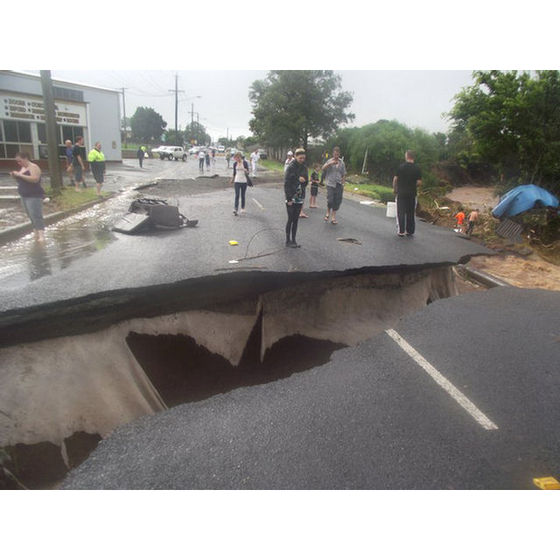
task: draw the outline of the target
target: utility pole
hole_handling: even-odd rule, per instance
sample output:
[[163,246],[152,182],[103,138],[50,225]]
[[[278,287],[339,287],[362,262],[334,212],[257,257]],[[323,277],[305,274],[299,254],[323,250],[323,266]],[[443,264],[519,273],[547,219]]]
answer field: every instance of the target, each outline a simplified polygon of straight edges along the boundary
[[50,70],[41,70],[40,72],[46,127],[48,155],[48,163],[51,187],[54,196],[60,195],[63,184],[58,151],[58,146],[56,130],[56,117],[53,90]]
[[175,89],[171,90],[167,90],[175,93],[175,128],[176,140],[177,142],[178,130],[178,93],[180,92],[184,92],[184,90],[178,90],[178,76],[176,72],[175,77]]
[[191,103],[191,128],[194,123],[194,103]]
[[121,89],[123,98],[123,110],[124,130],[124,136],[125,148],[127,148],[127,129],[126,116],[125,97],[125,93],[124,93],[127,88],[122,87]]

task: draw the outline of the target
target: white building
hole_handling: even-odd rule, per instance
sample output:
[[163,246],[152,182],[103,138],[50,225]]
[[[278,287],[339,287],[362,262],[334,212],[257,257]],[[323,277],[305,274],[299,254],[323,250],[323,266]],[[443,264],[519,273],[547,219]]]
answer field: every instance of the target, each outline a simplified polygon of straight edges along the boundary
[[[115,90],[53,79],[53,86],[56,111],[59,155],[64,156],[64,141],[70,139],[73,144],[77,136],[84,136],[86,152],[90,150],[97,141],[101,142],[103,151],[107,161],[121,161],[120,110],[119,90]],[[17,151],[26,151],[43,167],[47,167],[46,132],[40,76],[27,73],[0,70],[0,168],[13,168],[13,159]]]

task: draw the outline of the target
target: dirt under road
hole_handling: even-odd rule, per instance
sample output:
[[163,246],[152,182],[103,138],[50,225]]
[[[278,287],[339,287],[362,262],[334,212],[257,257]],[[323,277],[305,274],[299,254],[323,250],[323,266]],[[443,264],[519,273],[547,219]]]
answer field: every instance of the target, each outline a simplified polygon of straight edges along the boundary
[[[536,288],[560,291],[560,267],[546,261],[535,253],[525,256],[503,251],[494,256],[480,256],[471,258],[470,265],[477,269],[497,277],[517,287],[526,288]],[[451,200],[458,202],[469,208],[477,208],[482,212],[489,210],[497,204],[499,199],[495,194],[495,187],[482,187],[471,185],[454,189],[446,196]]]

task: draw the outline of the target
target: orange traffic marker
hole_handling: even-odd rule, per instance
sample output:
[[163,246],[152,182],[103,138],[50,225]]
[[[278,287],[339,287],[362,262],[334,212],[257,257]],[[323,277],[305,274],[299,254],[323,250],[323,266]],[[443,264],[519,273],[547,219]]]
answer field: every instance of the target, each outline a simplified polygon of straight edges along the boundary
[[555,478],[551,477],[546,477],[542,478],[534,478],[533,481],[536,486],[541,489],[546,490],[560,490],[560,483]]

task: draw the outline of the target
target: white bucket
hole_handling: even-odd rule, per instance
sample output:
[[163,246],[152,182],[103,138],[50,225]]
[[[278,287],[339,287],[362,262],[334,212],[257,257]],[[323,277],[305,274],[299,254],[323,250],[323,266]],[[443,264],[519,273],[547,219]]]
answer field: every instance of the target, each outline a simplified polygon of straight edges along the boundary
[[391,218],[395,218],[396,216],[396,202],[387,202],[387,204],[386,217]]

